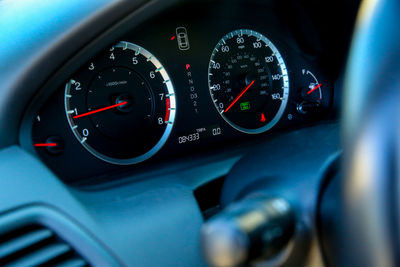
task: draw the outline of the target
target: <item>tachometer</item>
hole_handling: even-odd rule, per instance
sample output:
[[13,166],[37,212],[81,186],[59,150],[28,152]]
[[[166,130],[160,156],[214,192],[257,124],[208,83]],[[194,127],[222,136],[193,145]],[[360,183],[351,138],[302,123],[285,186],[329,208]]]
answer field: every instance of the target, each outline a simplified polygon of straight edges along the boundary
[[121,42],[91,61],[70,79],[65,88],[65,111],[70,127],[78,141],[93,155],[105,161],[115,164],[133,164],[149,158],[157,152],[165,143],[171,132],[175,118],[176,106],[174,87],[166,71],[159,61],[149,52],[140,46],[126,42]]
[[289,91],[289,81],[287,69],[281,54],[275,46],[268,38],[261,34],[251,30],[243,29],[241,30],[236,30],[225,35],[217,44],[211,56],[208,77],[210,94],[216,108],[223,118],[233,127],[242,132],[254,134],[264,132],[273,127],[279,120],[283,114],[288,101]]

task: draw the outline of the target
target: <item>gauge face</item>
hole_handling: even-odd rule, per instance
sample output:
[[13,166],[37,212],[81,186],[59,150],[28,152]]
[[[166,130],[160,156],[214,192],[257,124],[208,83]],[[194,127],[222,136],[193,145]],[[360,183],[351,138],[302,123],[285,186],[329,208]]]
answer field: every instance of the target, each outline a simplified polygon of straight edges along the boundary
[[323,99],[322,90],[322,84],[320,84],[318,80],[314,74],[310,71],[303,68],[302,73],[302,74],[306,81],[307,87],[302,88],[302,93],[301,91],[302,97],[303,99],[310,102],[319,102]]
[[304,86],[301,89],[301,96],[302,100],[297,106],[298,113],[305,114],[309,113],[314,114],[318,114],[321,109],[323,100],[322,85],[317,79],[315,75],[310,71],[302,68],[302,73]]
[[171,132],[175,118],[176,106],[174,88],[166,71],[159,61],[149,52],[137,45],[122,41],[87,64],[70,79],[65,88],[65,111],[70,127],[78,141],[93,155],[107,162],[115,164],[131,164],[140,162],[153,156],[165,143]]
[[243,29],[231,32],[224,36],[215,47],[210,60],[208,77],[210,94],[216,108],[221,115],[230,125],[238,130],[246,133],[255,134],[265,132],[274,126],[279,120],[283,114],[288,100],[289,92],[289,80],[286,66],[281,55],[277,49],[268,38],[257,32]]

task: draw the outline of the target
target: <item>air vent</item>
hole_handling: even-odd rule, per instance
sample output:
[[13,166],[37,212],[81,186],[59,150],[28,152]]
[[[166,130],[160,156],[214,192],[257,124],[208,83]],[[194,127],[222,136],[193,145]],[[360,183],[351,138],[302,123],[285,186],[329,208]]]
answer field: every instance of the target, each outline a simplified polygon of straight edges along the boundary
[[21,228],[15,229],[4,234],[0,235],[0,266],[60,266],[77,267],[88,266],[88,263],[70,246],[62,240],[52,231],[40,225],[33,224]]
[[205,184],[201,186],[194,191],[194,195],[205,220],[207,220],[221,211],[220,201],[222,188],[224,183],[225,177],[220,177]]

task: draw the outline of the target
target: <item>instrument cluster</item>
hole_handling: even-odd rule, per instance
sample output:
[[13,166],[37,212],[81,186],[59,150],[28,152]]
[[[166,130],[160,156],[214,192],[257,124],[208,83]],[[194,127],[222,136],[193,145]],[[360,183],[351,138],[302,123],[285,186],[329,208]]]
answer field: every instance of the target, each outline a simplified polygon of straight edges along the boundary
[[332,102],[333,88],[332,83],[320,65],[318,58],[308,56],[296,46],[296,42],[286,30],[267,23],[260,23],[257,18],[239,19],[207,17],[199,18],[183,16],[178,11],[160,15],[123,35],[78,68],[59,87],[45,103],[38,108],[31,126],[31,147],[50,168],[67,182],[76,182],[86,178],[101,176],[113,177],[117,173],[143,168],[151,168],[158,163],[185,157],[199,151],[216,150],[245,141],[265,139],[270,135],[320,121],[330,113]]

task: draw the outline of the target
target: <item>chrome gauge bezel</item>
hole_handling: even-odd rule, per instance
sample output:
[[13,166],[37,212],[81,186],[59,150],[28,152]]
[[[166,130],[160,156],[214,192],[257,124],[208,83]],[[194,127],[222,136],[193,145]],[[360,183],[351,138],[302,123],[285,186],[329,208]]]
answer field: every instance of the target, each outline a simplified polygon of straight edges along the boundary
[[83,141],[85,137],[82,136],[78,129],[77,125],[74,123],[73,114],[70,113],[69,98],[71,86],[74,82],[72,79],[66,83],[64,97],[64,102],[65,112],[69,126],[75,137],[86,150],[96,157],[108,163],[119,165],[129,165],[142,162],[154,156],[164,145],[168,139],[173,129],[176,115],[176,100],[174,87],[169,75],[158,59],[151,53],[142,47],[138,45],[126,41],[122,41],[111,48],[111,51],[116,48],[121,48],[124,50],[129,49],[135,52],[135,54],[140,54],[145,57],[147,62],[151,62],[154,66],[154,70],[160,74],[163,80],[163,83],[166,87],[169,99],[169,118],[167,122],[165,122],[166,126],[163,134],[158,142],[147,152],[139,156],[126,159],[121,159],[110,157],[101,153],[96,150],[87,142]]
[[[217,111],[226,122],[231,126],[237,130],[244,133],[249,134],[259,134],[267,131],[274,127],[282,117],[286,109],[289,97],[289,79],[287,67],[281,54],[277,48],[267,37],[262,34],[252,30],[248,29],[240,29],[230,32],[222,37],[215,47],[211,55],[208,68],[208,80],[209,92],[214,105]],[[283,77],[283,87],[282,102],[278,111],[274,117],[270,122],[263,126],[259,128],[253,129],[248,129],[240,126],[230,121],[219,108],[216,100],[213,95],[211,87],[212,87],[211,81],[212,69],[212,63],[215,56],[221,49],[221,47],[225,44],[227,39],[233,38],[236,36],[242,36],[245,35],[256,37],[272,50],[276,58]]]

